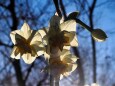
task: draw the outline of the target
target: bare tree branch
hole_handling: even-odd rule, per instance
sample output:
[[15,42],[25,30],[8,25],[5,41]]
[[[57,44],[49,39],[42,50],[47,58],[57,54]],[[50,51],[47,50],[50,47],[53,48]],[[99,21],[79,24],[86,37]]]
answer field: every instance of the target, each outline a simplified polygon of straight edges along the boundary
[[59,16],[62,17],[61,11],[60,11],[59,7],[58,0],[53,0],[55,5],[56,10]]

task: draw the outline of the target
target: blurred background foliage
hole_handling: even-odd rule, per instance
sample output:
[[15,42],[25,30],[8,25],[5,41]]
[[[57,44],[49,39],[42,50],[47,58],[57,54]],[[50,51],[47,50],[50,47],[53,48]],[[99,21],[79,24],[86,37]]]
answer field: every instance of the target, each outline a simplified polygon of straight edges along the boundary
[[[77,29],[76,33],[78,38],[79,46],[76,48],[72,48],[72,52],[80,58],[77,63],[78,67],[69,77],[65,78],[60,81],[60,86],[83,86],[86,84],[97,83],[101,86],[115,86],[115,56],[115,34],[114,36],[115,30],[114,31],[115,25],[114,23],[115,19],[115,1],[113,0],[62,0],[64,5],[67,16],[70,13],[75,11],[79,11],[79,15],[78,18],[88,25],[93,29],[98,28],[100,28],[106,32],[108,36],[108,38],[105,42],[99,43],[101,42],[95,42],[91,37],[90,33],[85,29],[78,25],[76,29]],[[25,64],[22,59],[20,60],[15,60],[10,58],[11,48],[12,50],[13,45],[12,43],[9,35],[11,31],[18,29],[20,29],[25,20],[29,24],[31,28],[32,29],[37,30],[44,27],[48,27],[49,22],[50,18],[54,15],[56,11],[54,5],[53,0],[0,0],[0,62],[0,86],[49,86],[49,78],[50,78],[46,72],[41,72],[46,65],[47,65],[46,61],[42,58],[42,56],[38,58],[35,62],[30,65]]]

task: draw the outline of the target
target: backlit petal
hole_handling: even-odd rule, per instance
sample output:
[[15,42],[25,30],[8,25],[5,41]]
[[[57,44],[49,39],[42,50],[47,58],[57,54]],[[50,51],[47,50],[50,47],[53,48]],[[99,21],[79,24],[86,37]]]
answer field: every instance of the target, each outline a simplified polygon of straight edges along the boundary
[[30,37],[32,31],[27,23],[25,22],[21,28],[21,30],[24,34],[24,38],[27,39]]
[[14,30],[16,31],[12,31],[10,34],[11,39],[14,45],[15,43],[16,45],[16,42],[15,35],[18,34],[23,37],[23,35],[24,35],[22,31],[18,30]]
[[63,30],[68,31],[72,31],[76,32],[76,24],[75,20],[68,20],[68,21],[61,23],[60,27],[61,31],[65,31]]
[[68,64],[68,66],[66,70],[66,72],[71,72],[72,70],[72,64]]
[[45,35],[43,38],[43,43],[44,45],[48,45],[48,35]]
[[72,53],[69,51],[69,50],[63,49],[60,55],[61,62],[65,57],[67,55]]
[[64,46],[63,49],[70,50],[71,46]]
[[42,28],[38,30],[38,31],[42,37],[43,38],[48,32],[49,28]]
[[77,64],[69,64],[66,71],[70,73],[71,73],[77,68]]
[[36,59],[36,57],[32,57],[30,53],[25,53],[22,55],[22,59],[23,59],[25,63],[30,64]]
[[26,39],[22,36],[18,34],[15,34],[15,38],[16,44],[20,44],[20,45],[24,43],[25,43]]
[[75,63],[76,62],[78,58],[74,55],[70,54],[69,54],[65,56],[63,60],[67,62],[65,63]]
[[32,46],[36,52],[38,56],[45,54],[44,53],[44,47],[42,43],[38,45],[36,44],[32,45]]
[[34,44],[34,42],[42,42],[42,38],[39,32],[37,31],[33,31],[31,34],[31,35],[28,40],[30,41],[30,45]]
[[74,38],[75,36],[75,32],[64,32],[65,41],[64,45],[69,45],[70,47],[70,44]]
[[71,58],[70,60],[71,56],[70,58],[67,54],[63,59],[62,61],[66,63],[72,63],[73,61]]
[[17,47],[15,46],[13,48],[10,56],[12,57],[10,58],[20,59],[21,55]]
[[71,70],[72,73],[77,67],[77,64],[73,64],[72,68],[72,72]]
[[69,76],[71,74],[68,72],[66,72],[62,75],[65,77]]
[[70,45],[76,47],[78,46],[78,41],[75,35],[73,39],[70,43]]

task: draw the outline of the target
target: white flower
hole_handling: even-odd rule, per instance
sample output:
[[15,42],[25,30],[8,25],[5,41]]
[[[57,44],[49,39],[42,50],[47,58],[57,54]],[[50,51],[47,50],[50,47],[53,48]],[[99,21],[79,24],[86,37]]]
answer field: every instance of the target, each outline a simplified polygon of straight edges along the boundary
[[59,47],[60,50],[63,50],[63,47],[66,46],[78,46],[78,42],[76,36],[76,22],[73,20],[69,20],[65,22],[61,23],[62,22],[60,18],[61,17],[59,17],[55,15],[51,18],[50,22],[50,26],[49,29],[45,29],[44,27],[44,29],[40,29],[39,32],[42,36],[44,41],[43,40],[44,44],[45,44],[49,46],[51,47],[49,48],[54,47]]
[[74,47],[78,46],[78,42],[76,36],[76,22],[73,20],[69,20],[65,22],[61,22],[63,21],[58,16],[54,15],[51,19],[50,21],[50,25],[49,28],[45,28],[38,30],[39,32],[42,36],[44,45],[46,45],[46,52],[44,53],[44,57],[49,59],[49,64],[50,72],[52,76],[57,77],[57,76],[61,78],[64,76],[67,76],[76,69],[77,65],[75,62],[76,62],[77,58],[73,55],[71,54],[69,50],[70,50],[70,46],[76,46]]
[[44,48],[42,47],[44,47],[42,43],[42,38],[39,32],[35,30],[31,30],[28,24],[26,23],[24,23],[21,29],[22,30],[16,30],[11,32],[10,35],[12,41],[14,45],[14,47],[11,54],[11,57],[16,59],[20,59],[21,56],[25,62],[25,63],[29,64],[33,62],[36,58],[37,57],[43,54]]
[[50,58],[49,61],[49,65],[51,73],[51,75],[55,77],[59,77],[59,75],[61,80],[63,77],[67,77],[69,75],[77,68],[77,64],[74,62],[76,62],[78,58],[70,53],[70,51],[63,49],[63,51],[59,54],[61,54],[59,58]]

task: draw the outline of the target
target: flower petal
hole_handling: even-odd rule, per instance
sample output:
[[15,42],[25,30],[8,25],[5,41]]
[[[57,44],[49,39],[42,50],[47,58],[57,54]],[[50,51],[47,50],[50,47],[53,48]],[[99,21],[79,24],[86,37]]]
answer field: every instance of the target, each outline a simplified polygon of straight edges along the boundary
[[70,43],[70,45],[75,47],[78,46],[78,41],[75,35],[73,39]]
[[10,34],[11,39],[14,45],[15,43],[16,45],[16,40],[15,35],[18,34],[23,37],[23,35],[24,35],[22,31],[18,30],[14,30],[16,31],[12,31]]
[[70,50],[71,46],[64,46],[63,49]]
[[13,48],[10,56],[12,57],[10,58],[20,59],[21,55],[19,51],[18,47],[14,46]]
[[64,45],[68,45],[67,46],[69,45],[69,47],[71,43],[75,36],[75,32],[64,32],[65,41]]
[[40,44],[33,44],[32,46],[36,52],[38,56],[45,54],[44,53],[44,47],[42,43]]
[[77,64],[69,64],[67,70],[66,71],[70,73],[71,73],[77,68]]
[[43,29],[39,29],[38,31],[42,37],[43,38],[48,32],[49,28],[41,28]]
[[61,23],[60,27],[61,31],[65,31],[63,30],[68,31],[72,31],[76,32],[76,24],[75,20],[68,20],[68,21]]
[[62,61],[66,63],[72,63],[72,64],[76,62],[78,58],[74,55],[70,54],[69,54],[65,56],[64,56]]
[[71,72],[72,70],[72,64],[68,64],[68,66],[66,70],[66,72]]
[[44,55],[45,60],[50,58],[50,55],[45,52]]
[[43,38],[43,43],[44,45],[48,45],[48,35],[45,35]]
[[62,61],[66,63],[72,63],[73,61],[69,58],[65,56],[65,57]]
[[36,59],[36,57],[32,57],[30,53],[25,53],[22,55],[22,59],[23,59],[25,63],[30,64]]
[[71,52],[69,50],[63,49],[60,55],[60,58],[62,62],[63,60],[64,59],[66,55],[71,54]]
[[29,42],[30,40],[30,45],[35,44],[34,42],[42,42],[42,38],[39,32],[40,31],[32,31],[31,35],[28,40]]
[[64,72],[63,76],[66,77],[70,75],[70,73],[68,72]]
[[30,37],[32,31],[27,23],[25,22],[21,28],[21,30],[24,34],[24,38],[27,39]]
[[16,33],[15,36],[15,38],[16,44],[20,44],[21,46],[24,42],[25,44],[26,39],[22,36]]
[[72,72],[77,68],[77,64],[73,64],[71,72]]
[[71,58],[70,56],[71,60],[73,60],[73,62],[76,62],[79,58],[74,55],[71,54]]

